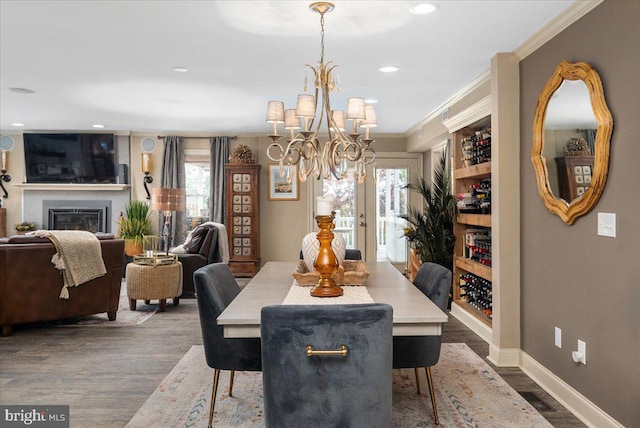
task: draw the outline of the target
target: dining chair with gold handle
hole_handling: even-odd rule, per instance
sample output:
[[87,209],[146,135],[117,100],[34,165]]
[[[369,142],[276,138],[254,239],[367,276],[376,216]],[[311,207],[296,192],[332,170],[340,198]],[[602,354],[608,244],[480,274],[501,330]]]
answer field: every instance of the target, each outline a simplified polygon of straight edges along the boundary
[[365,426],[369,428],[388,428],[391,424],[392,364],[392,307],[386,304],[330,304],[326,305],[280,305],[263,307],[261,319],[264,417],[266,428],[301,426],[301,420],[307,427],[320,427],[335,426],[335,421],[340,421],[340,426]]

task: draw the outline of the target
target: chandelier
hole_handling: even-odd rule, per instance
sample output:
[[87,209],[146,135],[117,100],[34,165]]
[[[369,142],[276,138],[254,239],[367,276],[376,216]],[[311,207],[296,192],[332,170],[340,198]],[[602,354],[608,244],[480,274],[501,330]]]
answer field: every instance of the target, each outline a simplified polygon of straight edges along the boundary
[[[290,167],[297,164],[299,180],[303,182],[312,174],[317,179],[343,179],[352,173],[359,184],[364,183],[367,165],[375,162],[376,153],[371,146],[370,129],[377,126],[376,114],[372,105],[366,105],[363,98],[353,97],[348,99],[346,113],[341,110],[332,110],[329,96],[334,89],[340,90],[339,77],[334,78],[333,73],[337,66],[331,62],[324,63],[324,15],[334,9],[334,4],[327,2],[315,2],[310,4],[309,9],[320,14],[321,36],[321,56],[316,67],[306,64],[307,68],[313,71],[315,94],[298,94],[296,109],[285,109],[283,101],[269,101],[267,111],[266,122],[273,124],[273,134],[268,136],[274,141],[267,148],[268,159],[280,163],[279,173],[281,178],[287,174],[287,180],[291,181]],[[283,144],[279,142],[282,136],[278,134],[278,124],[284,124],[284,129],[290,131],[290,138]],[[319,134],[324,121],[328,137],[322,145]],[[345,119],[351,122],[351,133],[346,133]],[[364,128],[365,132],[364,136],[358,133],[358,128]],[[305,74],[304,92],[307,92],[307,79]],[[319,103],[319,93],[322,101]]]

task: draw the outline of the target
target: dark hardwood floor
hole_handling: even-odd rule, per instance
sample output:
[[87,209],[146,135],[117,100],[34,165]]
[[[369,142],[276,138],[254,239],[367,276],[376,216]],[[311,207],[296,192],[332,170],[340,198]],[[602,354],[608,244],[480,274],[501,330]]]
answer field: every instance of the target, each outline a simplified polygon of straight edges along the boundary
[[[0,338],[0,403],[5,404],[70,404],[71,427],[124,427],[131,418],[192,345],[202,344],[196,300],[184,299],[177,308],[169,304],[166,313],[157,313],[138,327],[70,327],[16,326],[12,337]],[[550,423],[557,427],[585,426],[517,368],[493,368],[515,389],[531,402]],[[444,342],[465,342],[484,359],[488,353],[488,344],[450,315],[450,321],[445,325],[443,338]]]

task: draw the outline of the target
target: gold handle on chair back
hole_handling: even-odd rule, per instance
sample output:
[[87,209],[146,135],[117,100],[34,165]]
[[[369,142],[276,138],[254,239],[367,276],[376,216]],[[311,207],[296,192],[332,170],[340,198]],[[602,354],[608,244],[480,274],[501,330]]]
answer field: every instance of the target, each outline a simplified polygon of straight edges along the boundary
[[341,345],[340,350],[314,350],[312,345],[307,345],[306,350],[306,354],[308,357],[315,356],[340,356],[345,357],[349,354],[346,345]]

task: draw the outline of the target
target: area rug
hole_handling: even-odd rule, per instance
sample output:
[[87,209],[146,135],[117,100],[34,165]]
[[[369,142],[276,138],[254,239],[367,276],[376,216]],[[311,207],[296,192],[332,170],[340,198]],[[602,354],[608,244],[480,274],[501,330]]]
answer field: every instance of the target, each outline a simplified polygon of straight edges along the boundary
[[138,299],[137,304],[137,308],[134,312],[129,309],[129,300],[126,294],[126,285],[123,280],[118,310],[114,321],[109,321],[106,313],[97,314],[47,322],[46,325],[64,326],[73,327],[97,326],[104,327],[123,327],[140,325],[158,311],[159,305],[157,301],[148,305]]
[[[459,343],[449,344],[442,344],[440,362],[432,368],[440,422],[441,427],[548,427],[552,426],[523,398],[512,388],[486,363],[465,344]],[[165,427],[207,427],[213,371],[206,365],[203,346],[193,346],[128,423],[128,428]],[[221,374],[213,426],[223,427],[264,428],[261,372],[236,372],[233,397],[228,396],[229,373],[224,370]],[[392,427],[402,428],[434,426],[432,409],[423,369],[421,380],[423,395],[416,395],[414,370],[393,370],[393,418]]]

